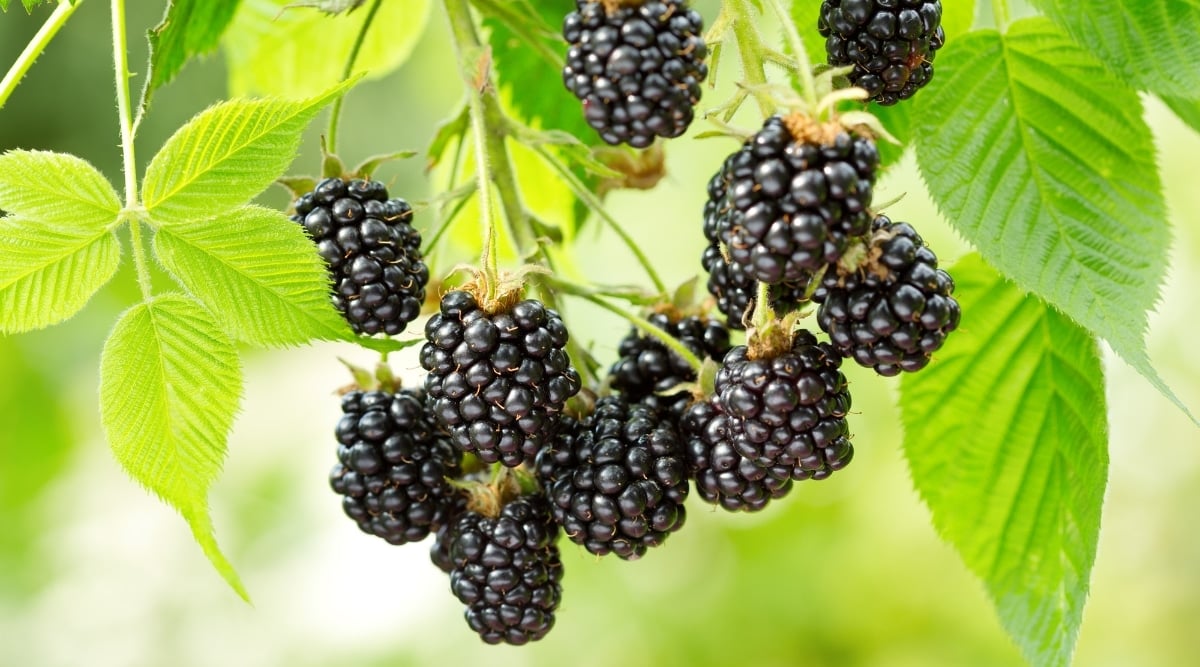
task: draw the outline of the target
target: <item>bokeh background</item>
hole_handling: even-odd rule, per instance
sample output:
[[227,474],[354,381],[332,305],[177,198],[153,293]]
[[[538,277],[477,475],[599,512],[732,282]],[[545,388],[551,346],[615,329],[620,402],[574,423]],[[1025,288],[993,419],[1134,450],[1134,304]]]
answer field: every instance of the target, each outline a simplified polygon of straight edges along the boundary
[[[224,473],[211,494],[218,537],[252,593],[254,606],[245,605],[216,577],[178,516],[130,481],[112,459],[100,433],[96,394],[99,350],[117,314],[138,297],[132,272],[124,270],[79,316],[50,330],[0,339],[0,666],[55,667],[405,665],[781,665],[905,667],[1022,665],[1019,653],[1002,632],[982,589],[935,533],[912,486],[901,454],[895,383],[848,365],[857,410],[851,418],[857,452],[852,468],[824,482],[804,484],[760,515],[727,515],[692,499],[687,528],[637,563],[597,559],[564,541],[565,594],[555,630],[540,644],[522,648],[483,646],[467,628],[444,575],[428,562],[426,544],[396,548],[362,534],[344,516],[325,479],[334,459],[333,426],[340,412],[334,390],[349,380],[337,356],[369,366],[376,356],[349,344],[322,344],[294,350],[245,352],[246,389]],[[1200,440],[1186,418],[1115,357],[1106,353],[1112,461],[1101,540],[1075,664],[1118,667],[1194,666],[1200,655]],[[75,152],[120,183],[120,151],[113,96],[107,2],[85,2],[0,113],[0,146]],[[1146,110],[1158,145],[1175,235],[1162,303],[1151,319],[1149,350],[1166,380],[1193,410],[1200,410],[1200,315],[1195,294],[1200,282],[1200,138],[1149,97]],[[386,79],[360,85],[348,98],[340,152],[352,162],[369,154],[426,146],[434,125],[461,101],[443,16],[437,10],[409,63]],[[649,252],[669,283],[679,283],[696,272],[703,241],[698,228],[704,185],[733,144],[684,138],[669,144],[667,177],[654,192],[614,192],[610,208]],[[173,130],[206,105],[225,96],[225,65],[220,55],[189,65],[175,83],[159,92],[137,141],[141,165]],[[910,157],[879,184],[877,200],[905,197],[888,212],[915,223],[948,266],[967,250],[929,202]],[[640,275],[627,253],[594,223],[582,232],[574,259],[587,278],[624,283]],[[567,322],[608,363],[626,326],[612,317],[571,301]],[[44,7],[28,18],[19,8],[0,16],[0,68],[7,68],[48,13]],[[379,174],[400,195],[419,202],[435,193],[420,159],[385,166]],[[161,16],[161,2],[129,3],[134,70],[145,60],[141,34]],[[294,172],[315,172],[320,121],[311,129]],[[729,69],[704,103],[725,99],[733,73]],[[394,356],[394,366],[416,377],[415,353]],[[269,205],[287,205],[281,189],[263,195]],[[697,3],[708,20],[716,13],[712,1]],[[417,221],[427,231],[433,214]]]

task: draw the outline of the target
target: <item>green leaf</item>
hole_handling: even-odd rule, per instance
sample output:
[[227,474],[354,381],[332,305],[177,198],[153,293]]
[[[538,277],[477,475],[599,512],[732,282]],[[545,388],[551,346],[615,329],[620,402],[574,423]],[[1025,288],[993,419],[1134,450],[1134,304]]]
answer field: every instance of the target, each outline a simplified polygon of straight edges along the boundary
[[350,84],[341,84],[319,96],[304,101],[262,100],[237,100],[221,103],[200,113],[174,134],[154,157],[146,171],[143,189],[143,202],[155,223],[170,224],[208,218],[244,204],[267,188],[291,163],[306,125],[321,109]]
[[1162,96],[1161,99],[1175,114],[1180,119],[1194,130],[1200,133],[1200,99],[1191,99],[1169,96]]
[[66,320],[83,308],[91,297],[115,274],[120,262],[120,244],[113,232],[102,229],[74,229],[45,224],[14,216],[0,218],[0,333],[15,333],[43,328]]
[[100,404],[102,424],[116,459],[133,478],[181,513],[189,524],[198,543],[220,574],[244,600],[249,598],[235,571],[217,547],[208,510],[208,490],[220,471],[226,452],[226,441],[241,396],[242,378],[237,351],[200,304],[179,294],[166,294],[132,307],[121,316],[103,348],[101,360]]
[[902,378],[901,407],[905,431],[904,448],[916,488],[930,508],[938,533],[955,547],[970,570],[982,579],[1004,626],[1033,666],[1069,666],[1081,621],[1097,546],[1108,465],[1104,381],[1098,347],[1092,336],[1044,302],[1019,290],[972,254],[952,268],[963,315],[960,329],[953,334],[928,368]]
[[[32,14],[32,10],[40,4],[43,4],[52,0],[22,0],[22,4],[27,12]],[[0,11],[7,12],[9,6],[10,0],[0,0]],[[72,4],[73,4],[79,0],[72,0]]]
[[1157,94],[1194,97],[1200,87],[1200,3],[1195,0],[1094,0],[1084,3],[1071,0],[1035,0],[1035,4],[1075,39],[1134,87]]
[[[230,91],[232,95],[270,94],[296,98],[312,95],[341,81],[348,55],[367,15],[366,11],[356,11],[336,16],[330,16],[314,8],[299,6],[292,0],[244,0],[222,42],[227,58]],[[354,74],[368,73],[368,78],[380,78],[399,68],[408,58],[426,28],[432,0],[391,0],[382,3],[367,34],[355,64]]]
[[1015,22],[1004,36],[992,30],[972,32],[947,46],[937,60],[938,73],[925,90],[915,97],[920,171],[938,207],[985,258],[1024,289],[1035,293],[1111,344],[1116,352],[1183,409],[1149,363],[1144,342],[1148,310],[1156,303],[1167,260],[1168,226],[1152,140],[1137,93],[1109,77],[1101,65],[1047,20],[1038,18]]
[[301,227],[278,211],[248,205],[200,223],[159,229],[155,236],[154,248],[162,264],[203,303],[225,329],[237,339],[257,345],[296,345],[312,339],[353,339],[353,335],[331,304],[327,270]]
[[142,93],[141,107],[147,106],[154,92],[171,81],[179,73],[189,58],[210,53],[218,46],[221,36],[230,22],[241,0],[169,0],[164,16],[161,22],[147,33],[150,46],[150,73]]
[[113,224],[121,208],[118,196],[106,178],[91,164],[73,155],[39,151],[13,150],[0,155],[0,209],[19,216],[64,227],[97,230]]
[[[791,5],[791,17],[804,43],[805,51],[812,65],[827,63],[827,54],[825,46],[825,40],[818,31],[818,20],[820,13],[821,2],[808,0],[792,0]],[[730,47],[735,47],[732,31],[723,38],[727,40]],[[782,31],[778,31],[779,37],[782,41]],[[736,47],[730,50],[735,51]]]

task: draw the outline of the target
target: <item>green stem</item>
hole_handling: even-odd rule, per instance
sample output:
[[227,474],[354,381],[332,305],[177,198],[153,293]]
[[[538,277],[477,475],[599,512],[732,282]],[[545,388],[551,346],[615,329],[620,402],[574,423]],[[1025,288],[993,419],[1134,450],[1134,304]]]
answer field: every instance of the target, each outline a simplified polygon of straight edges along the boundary
[[134,260],[138,284],[144,302],[149,302],[153,296],[153,292],[150,272],[148,266],[147,254],[142,240],[141,229],[141,221],[137,219],[132,219],[129,224],[131,248]]
[[[569,336],[567,342],[566,349],[568,356],[576,370],[582,373],[585,386],[598,386],[601,380],[590,362],[591,358],[581,346],[576,336]],[[554,291],[543,284],[539,292],[545,305],[561,314],[563,312],[557,300],[557,296]],[[557,275],[559,272],[552,257],[545,247],[539,245],[539,256],[553,275]]]
[[699,375],[702,365],[702,361],[680,341],[672,336],[667,332],[645,319],[624,310],[610,303],[591,292],[587,288],[549,277],[546,282],[551,282],[554,286],[564,292],[586,300],[625,319],[642,331],[658,340],[680,357]]
[[1000,32],[1004,32],[1010,21],[1010,14],[1007,0],[991,0],[991,6],[993,14],[993,19],[997,29]]
[[752,86],[754,96],[762,112],[764,118],[771,116],[775,111],[776,105],[768,91],[763,88],[766,83],[765,65],[762,53],[762,41],[756,29],[749,0],[725,0],[724,6],[729,9],[732,20],[734,33],[742,63],[746,82]]
[[[374,19],[381,4],[382,0],[372,0],[362,25],[351,48],[343,72],[341,80],[345,81],[349,79],[353,72],[354,66],[368,31]],[[332,105],[326,137],[327,150],[331,154],[335,154],[336,150],[340,117],[346,91],[344,91],[337,96]]]
[[773,320],[775,316],[774,312],[770,305],[770,286],[766,283],[762,282],[758,282],[754,309],[752,313],[752,320],[754,328],[761,331],[766,328],[767,324]]
[[77,0],[74,4],[68,0],[61,0],[51,15],[27,45],[4,77],[0,82],[0,108],[2,108],[17,85],[50,42],[83,0]]
[[534,145],[533,150],[547,162],[563,179],[577,196],[609,225],[635,257],[660,294],[666,294],[668,290],[651,262],[631,236],[626,231],[606,210],[599,198],[582,183],[575,174],[546,150],[544,146]]
[[815,109],[818,102],[815,83],[810,62],[801,37],[793,21],[779,0],[763,0],[769,5],[784,28],[784,36],[793,52],[793,56],[796,60],[802,93],[812,109]]
[[476,162],[476,171],[478,180],[477,195],[479,201],[481,222],[484,228],[484,240],[481,258],[482,268],[487,279],[486,294],[489,302],[496,298],[499,284],[498,251],[497,235],[491,190],[490,171],[490,158],[486,143],[487,127],[480,95],[472,93],[470,97],[470,115]]
[[111,0],[116,92],[117,97],[125,186],[125,208],[134,210],[138,205],[137,178],[133,129],[132,124],[128,63],[124,0]]

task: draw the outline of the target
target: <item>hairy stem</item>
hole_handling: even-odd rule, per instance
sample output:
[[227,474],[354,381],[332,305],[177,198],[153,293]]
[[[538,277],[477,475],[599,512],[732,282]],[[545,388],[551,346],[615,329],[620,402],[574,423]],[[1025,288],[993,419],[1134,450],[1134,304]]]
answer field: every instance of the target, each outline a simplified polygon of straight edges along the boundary
[[20,81],[75,10],[83,0],[77,0],[74,4],[67,0],[59,0],[59,3],[51,15],[27,45],[4,77],[0,82],[0,108],[2,108]]
[[754,328],[762,330],[774,319],[775,315],[770,305],[770,286],[766,283],[762,282],[758,282],[755,304],[752,314],[752,320]]
[[765,71],[762,40],[756,28],[749,0],[726,0],[724,6],[729,9],[739,53],[742,60],[745,79],[753,88],[753,93],[765,119],[774,113],[776,106],[768,91],[763,88],[767,81]]
[[775,14],[784,29],[784,35],[796,61],[802,93],[811,108],[815,108],[818,102],[812,68],[801,37],[792,19],[780,0],[763,0]]
[[141,220],[132,218],[129,222],[131,249],[134,260],[138,284],[144,302],[151,301],[153,295],[151,277],[148,266],[147,253],[142,238]]
[[[352,74],[358,56],[367,34],[381,4],[382,0],[372,0],[361,28],[358,33],[349,53],[342,75],[342,81],[349,79]],[[326,137],[326,143],[329,154],[336,153],[340,117],[346,91],[344,91],[337,96],[332,105]]]
[[132,210],[138,206],[137,177],[133,129],[132,124],[128,63],[124,0],[111,0],[115,79],[121,140],[125,186],[125,207]]

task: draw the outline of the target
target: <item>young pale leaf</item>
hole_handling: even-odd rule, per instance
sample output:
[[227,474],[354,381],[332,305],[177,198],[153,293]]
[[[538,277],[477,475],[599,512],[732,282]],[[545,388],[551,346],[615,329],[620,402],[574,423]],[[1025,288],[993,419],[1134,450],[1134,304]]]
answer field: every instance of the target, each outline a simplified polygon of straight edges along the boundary
[[[341,81],[347,57],[367,15],[362,9],[335,17],[293,0],[244,0],[222,42],[227,57],[229,86],[232,95],[269,94],[290,97],[304,97],[325,89]],[[354,74],[367,73],[370,78],[380,78],[400,67],[408,58],[426,28],[432,0],[390,0],[381,4],[356,59]]]
[[158,229],[154,241],[155,251],[162,264],[212,312],[224,329],[240,340],[259,345],[296,345],[312,339],[350,339],[355,337],[330,303],[327,271],[301,227],[278,211],[248,205],[199,223]]
[[1136,88],[1158,94],[1194,97],[1200,89],[1200,4],[1193,0],[1094,0],[1084,3],[1073,0],[1034,0],[1037,5],[1076,40]]
[[966,565],[983,580],[1003,624],[1033,666],[1069,666],[1086,600],[1099,532],[1108,461],[1104,381],[1097,343],[1086,331],[1037,298],[1026,294],[997,274],[976,255],[970,255],[952,269],[963,314],[962,324],[928,368],[902,378],[901,407],[905,430],[904,449],[916,488],[931,510],[937,531],[958,550]]
[[296,152],[303,130],[316,113],[349,84],[341,84],[323,94],[305,101],[261,100],[237,100],[221,103],[202,112],[177,131],[154,157],[146,171],[143,188],[143,201],[154,223],[166,225],[206,219],[244,204],[264,190],[287,169]]
[[66,320],[81,310],[90,298],[115,274],[120,262],[120,245],[114,232],[101,229],[67,228],[33,221],[17,216],[0,217],[0,333],[15,333],[43,328]]
[[196,539],[219,573],[242,598],[249,599],[235,571],[217,547],[208,511],[208,491],[219,472],[226,453],[226,441],[241,396],[242,378],[237,351],[200,304],[180,294],[166,294],[132,307],[121,316],[103,348],[101,363],[100,403],[102,424],[116,459],[134,479],[179,511],[191,527]]
[[121,208],[118,196],[106,178],[91,164],[73,155],[40,151],[12,150],[0,155],[0,209],[28,219],[61,227],[93,231],[98,231],[113,225]]
[[231,20],[241,0],[169,0],[163,20],[147,33],[150,46],[150,73],[142,93],[141,106],[145,107],[157,89],[169,83],[179,73],[189,58],[210,53],[217,48],[221,36]]
[[1150,364],[1144,344],[1148,310],[1155,304],[1167,261],[1168,229],[1154,146],[1136,92],[1109,77],[1101,65],[1044,17],[1017,21],[1004,36],[994,31],[975,31],[948,45],[937,61],[938,74],[914,100],[918,136],[932,139],[917,142],[918,166],[933,198],[950,221],[979,249],[985,258],[1024,289],[1032,291],[1111,344],[1116,352],[1179,405]]

